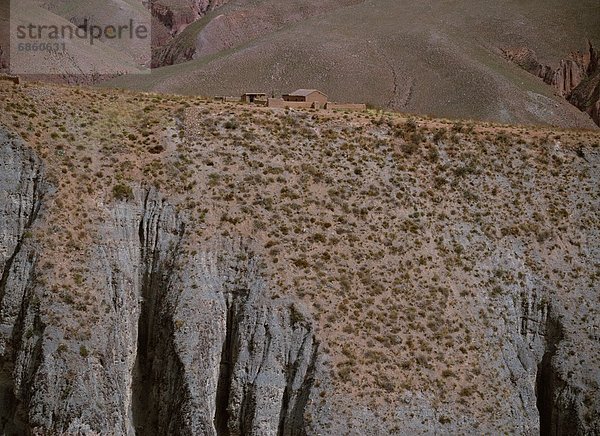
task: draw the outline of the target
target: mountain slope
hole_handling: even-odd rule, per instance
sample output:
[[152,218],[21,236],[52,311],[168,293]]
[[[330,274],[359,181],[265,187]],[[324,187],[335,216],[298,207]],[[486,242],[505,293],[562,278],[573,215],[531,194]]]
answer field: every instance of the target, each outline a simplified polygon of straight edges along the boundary
[[574,3],[556,0],[550,3],[509,1],[411,2],[386,0],[355,2],[328,1],[332,9],[304,15],[293,10],[311,10],[312,1],[297,2],[287,15],[300,18],[287,20],[277,13],[283,6],[274,1],[266,0],[254,3],[231,2],[217,12],[189,26],[164,52],[167,62],[178,62],[193,57],[193,61],[156,70],[150,78],[123,77],[110,82],[109,86],[199,95],[240,94],[249,89],[283,92],[303,87],[321,88],[335,100],[367,102],[404,111],[509,122],[540,123],[577,127],[591,127],[589,117],[571,108],[548,87],[509,64],[502,54],[502,49],[516,44],[534,49],[542,62],[553,64],[570,51],[585,46],[587,38],[596,39],[600,6],[594,1]]
[[[12,57],[10,68],[15,73],[29,74],[55,81],[68,82],[92,82],[102,75],[112,76],[117,74],[132,73],[140,74],[143,70],[144,43],[126,44],[118,38],[110,40],[97,40],[90,46],[88,39],[48,39],[45,33],[40,40],[26,39],[26,43],[66,43],[66,49],[53,52],[33,51],[18,53]],[[63,15],[54,12],[33,0],[28,0],[12,11],[5,3],[0,10],[0,21],[3,27],[0,36],[0,47],[2,51],[8,53],[10,49],[10,17],[14,27],[20,24],[27,26],[31,24],[59,29],[68,28],[75,30],[79,24],[83,24],[83,16],[81,12],[85,7],[84,2],[74,6],[71,1],[70,8],[61,11],[56,4],[50,5]],[[111,14],[107,13],[103,16],[97,15],[99,22],[120,25],[125,19],[128,24],[130,15],[137,22],[142,22],[145,11],[141,4],[131,2]],[[147,60],[149,64],[149,51],[150,45],[148,42]],[[75,18],[81,15],[81,20]],[[105,11],[109,8],[101,8]]]

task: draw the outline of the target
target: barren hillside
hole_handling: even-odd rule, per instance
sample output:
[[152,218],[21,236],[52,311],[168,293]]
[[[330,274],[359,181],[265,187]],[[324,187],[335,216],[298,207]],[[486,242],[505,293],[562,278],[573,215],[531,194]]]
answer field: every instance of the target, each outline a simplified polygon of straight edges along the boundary
[[126,77],[114,80],[109,86],[195,95],[238,95],[245,91],[261,89],[265,92],[286,92],[298,88],[320,88],[334,100],[364,102],[408,112],[513,123],[540,123],[568,127],[592,127],[590,117],[573,108],[552,88],[521,70],[504,58],[502,50],[514,47],[527,47],[536,52],[540,62],[553,68],[573,50],[585,50],[588,39],[599,47],[600,7],[597,1],[570,2],[562,0],[547,2],[495,1],[434,1],[414,2],[391,0],[348,1],[343,0],[283,2],[272,0],[252,2],[233,0],[187,27],[166,46],[154,60],[159,64],[179,63],[174,66],[156,69],[149,77]]
[[[99,2],[79,2],[24,0],[18,8],[9,8],[10,1],[3,1],[0,7],[0,69],[4,69],[1,63],[17,74],[28,73],[54,82],[69,83],[92,83],[100,79],[121,74],[142,72],[145,63],[150,64],[150,41],[146,44],[140,40],[132,41],[119,38],[96,40],[90,45],[88,39],[68,38],[48,38],[48,33],[42,32],[42,38],[27,39],[26,43],[32,44],[39,43],[66,44],[67,49],[48,51],[18,51],[18,44],[13,48],[18,54],[12,56],[12,64],[8,66],[8,57],[10,50],[10,18],[14,26],[21,25],[32,25],[58,29],[67,28],[75,29],[86,21],[88,25],[105,26],[109,24],[116,26],[129,22],[130,17],[134,22],[142,24],[145,16],[150,17],[149,13],[139,1],[122,2],[119,8],[111,8]],[[90,9],[89,4],[97,4],[96,8]]]
[[600,255],[599,196],[600,134],[593,130],[566,130],[417,117],[387,112],[287,111],[205,101],[200,98],[35,84],[15,86],[0,81],[0,395],[3,431],[12,433],[227,434],[273,435],[332,434],[532,434],[540,432],[591,434],[600,432],[599,312],[598,303]]
[[[575,128],[589,128],[598,123],[600,102],[596,75],[592,74],[570,95],[536,77],[531,76],[506,59],[506,50],[529,50],[536,54],[536,62],[556,74],[561,82],[562,61],[576,50],[586,51],[588,40],[599,48],[600,6],[596,0],[573,2],[561,0],[523,2],[514,0],[488,1],[461,0],[457,2],[437,1],[413,2],[393,0],[302,0],[291,2],[276,0],[165,0],[157,1],[125,0],[116,7],[103,2],[47,0],[36,2],[46,9],[36,8],[35,16],[48,23],[80,23],[111,24],[125,17],[140,21],[150,8],[152,15],[152,67],[159,67],[150,75],[128,75],[110,81],[106,86],[189,95],[237,95],[249,90],[261,90],[268,93],[283,93],[299,88],[320,88],[336,101],[369,103],[374,106],[414,113],[509,123],[541,124]],[[59,75],[46,79],[71,83],[94,83],[127,71],[137,71],[140,63],[148,64],[149,49],[142,44],[124,49],[119,40],[105,40],[89,53],[81,47],[69,58],[43,59],[48,71],[59,67]],[[0,31],[0,70],[7,61],[8,1],[0,9],[0,20],[7,24]],[[107,69],[112,73],[107,76],[94,73]],[[93,74],[80,75],[81,69]]]

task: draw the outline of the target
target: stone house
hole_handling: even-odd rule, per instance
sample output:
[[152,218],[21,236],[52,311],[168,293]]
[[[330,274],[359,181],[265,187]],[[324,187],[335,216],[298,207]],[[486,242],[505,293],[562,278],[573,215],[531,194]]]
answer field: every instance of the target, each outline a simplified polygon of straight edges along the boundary
[[241,101],[244,102],[249,103],[253,103],[256,101],[266,102],[267,98],[266,93],[248,92],[249,93],[244,93],[241,97]]
[[322,92],[315,89],[298,89],[292,93],[283,95],[283,100],[289,102],[301,102],[314,103],[321,106],[327,103],[328,99],[327,95]]

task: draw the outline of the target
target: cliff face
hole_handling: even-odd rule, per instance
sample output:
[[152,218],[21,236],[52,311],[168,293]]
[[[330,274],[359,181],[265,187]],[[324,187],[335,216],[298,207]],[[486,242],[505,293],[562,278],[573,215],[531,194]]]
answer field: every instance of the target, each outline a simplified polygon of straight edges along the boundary
[[2,273],[0,288],[1,425],[4,434],[114,433],[123,434],[303,434],[304,410],[314,378],[318,348],[309,322],[291,302],[273,300],[259,270],[258,259],[243,242],[216,243],[192,256],[184,255],[185,224],[174,209],[154,190],[135,193],[138,201],[105,206],[107,220],[98,227],[103,243],[88,247],[85,265],[95,273],[96,296],[79,310],[102,314],[88,335],[73,337],[68,333],[76,317],[69,312],[69,299],[56,303],[48,294],[53,291],[35,250],[36,244],[28,232],[44,220],[43,198],[49,187],[43,179],[41,163],[23,143],[2,132],[0,151],[0,269]]
[[27,398],[32,394],[26,387],[32,376],[42,354],[40,338],[44,328],[39,316],[39,308],[34,300],[34,266],[37,261],[31,242],[26,238],[26,234],[34,223],[40,208],[43,185],[40,162],[31,151],[24,148],[22,144],[8,137],[6,131],[1,131],[0,136],[1,147],[0,174],[0,231],[0,305],[0,377],[1,401],[0,410],[3,429],[11,434],[22,429],[22,421],[27,415],[27,411],[22,408],[19,397]]
[[561,131],[406,118],[395,114],[282,111],[174,97],[31,84],[0,84],[0,106],[0,210],[0,432],[7,434],[201,434],[224,435],[403,434],[560,433],[594,434],[600,431],[598,272],[600,230],[597,218],[600,136],[593,131]]
[[[73,319],[66,304],[53,302],[48,295],[50,286],[29,231],[44,221],[44,198],[52,193],[44,178],[41,162],[23,142],[3,134],[0,154],[2,165],[0,184],[2,277],[0,283],[1,321],[2,427],[5,434],[30,433],[210,434],[289,435],[317,434],[328,428],[334,435],[347,429],[348,417],[357,434],[385,434],[386,430],[373,410],[357,408],[349,415],[341,412],[348,400],[335,391],[324,372],[318,372],[318,348],[309,318],[290,301],[270,299],[267,282],[260,275],[260,260],[243,241],[218,241],[203,247],[185,246],[186,225],[176,210],[153,189],[135,192],[135,200],[102,206],[107,218],[97,230],[103,243],[88,248],[86,265],[95,275],[96,297],[84,310],[102,313],[91,334],[84,339],[66,334]],[[580,405],[589,389],[564,379],[568,367],[557,354],[565,335],[560,306],[551,306],[541,282],[528,273],[521,295],[506,295],[488,303],[507,314],[494,328],[504,337],[497,369],[501,377],[512,381],[516,402],[511,404],[511,413],[501,419],[502,425],[512,425],[519,434],[533,434],[539,427],[544,435],[576,430],[579,435],[590,431]],[[458,420],[451,407],[433,404],[427,396],[415,393],[403,397],[404,404],[395,410],[400,431],[462,431],[477,425],[467,417]],[[311,406],[311,423],[306,422],[307,406],[315,381],[332,396],[331,405]],[[499,249],[495,263],[510,262]],[[491,329],[484,334],[493,340]]]
[[600,126],[600,60],[597,52],[590,41],[587,52],[572,52],[567,59],[561,60],[557,68],[540,64],[534,51],[526,47],[504,51],[506,57],[530,73],[544,80],[544,82],[554,87],[560,95],[582,111],[588,113],[595,123]]
[[[572,91],[569,97],[569,101],[574,105],[589,114],[596,124],[600,125],[600,66],[598,66]],[[596,65],[600,65],[598,62]]]

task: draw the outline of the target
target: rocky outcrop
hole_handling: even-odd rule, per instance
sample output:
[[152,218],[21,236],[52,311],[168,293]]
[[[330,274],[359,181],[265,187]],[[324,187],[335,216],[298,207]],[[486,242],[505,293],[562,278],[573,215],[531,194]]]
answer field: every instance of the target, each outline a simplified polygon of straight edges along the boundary
[[295,434],[293,430],[300,431],[307,393],[310,389],[316,353],[316,344],[308,322],[290,305],[270,305],[264,298],[267,284],[260,279],[258,259],[241,243],[218,244],[213,248],[184,259],[177,273],[169,278],[169,283],[161,282],[167,277],[153,268],[144,287],[146,291],[140,322],[138,362],[134,382],[134,416],[137,431],[155,434]]
[[190,52],[184,50],[184,53],[179,53],[180,49],[169,45],[173,38],[180,33],[190,24],[201,18],[211,11],[216,9],[226,4],[228,0],[183,0],[178,4],[165,5],[159,2],[150,2],[150,7],[153,24],[153,53],[152,68],[157,68],[161,66],[168,65],[175,63],[175,59],[182,57],[188,61],[194,53],[193,47]]
[[163,24],[166,27],[172,29],[174,22],[173,11],[166,6],[156,2],[151,2],[151,15],[157,18],[159,22]]
[[193,58],[195,51],[195,46],[187,46],[174,43],[168,45],[153,52],[152,68],[158,68],[162,66],[171,65],[178,63],[187,61]]
[[165,5],[159,2],[152,1],[150,4],[151,15],[159,21],[163,26],[167,28],[172,35],[178,34],[187,26],[205,15],[209,12],[227,3],[227,0],[199,0],[191,1],[183,0],[178,4]]
[[600,66],[595,71],[590,74],[574,89],[570,95],[569,100],[572,104],[588,113],[596,124],[600,126]]
[[46,188],[40,162],[20,141],[3,134],[0,150],[0,267],[0,399],[2,433],[57,434],[215,434],[296,435],[304,433],[304,413],[314,377],[318,349],[309,318],[290,301],[271,298],[269,284],[261,276],[260,257],[243,241],[216,241],[208,246],[194,246],[189,244],[184,218],[155,190],[138,189],[133,200],[101,205],[104,223],[97,228],[101,238],[86,251],[85,264],[92,273],[96,294],[86,301],[85,312],[102,313],[102,321],[94,325],[77,325],[77,295],[54,299],[49,265],[39,266],[36,240],[29,231],[45,218],[38,218]]
[[518,434],[532,434],[538,432],[542,435],[585,434],[597,434],[598,421],[589,417],[594,415],[598,405],[591,401],[583,386],[594,386],[597,382],[598,373],[578,370],[580,363],[571,347],[576,343],[581,344],[588,339],[575,327],[576,323],[561,305],[557,290],[547,288],[544,278],[532,272],[523,272],[524,282],[492,304],[503,308],[502,345],[502,366],[497,369],[502,372],[507,371],[506,378],[511,380],[515,387],[511,404],[515,405],[514,415],[520,426]]
[[40,339],[44,326],[39,317],[37,301],[33,298],[34,290],[34,266],[37,260],[28,233],[39,213],[43,189],[43,181],[40,161],[19,141],[0,129],[0,328],[0,423],[4,431],[10,434],[22,430],[27,409],[23,407],[30,393],[25,387],[30,380],[39,361],[39,356],[41,352]]
[[546,83],[554,87],[560,95],[581,110],[588,113],[596,124],[600,126],[600,61],[597,51],[589,41],[587,52],[572,52],[567,59],[561,60],[557,68],[540,64],[534,51],[526,47],[503,50],[505,57],[530,73],[540,78]]
[[199,15],[203,16],[208,12],[212,10],[217,9],[225,4],[230,0],[195,0],[193,3],[194,8]]

